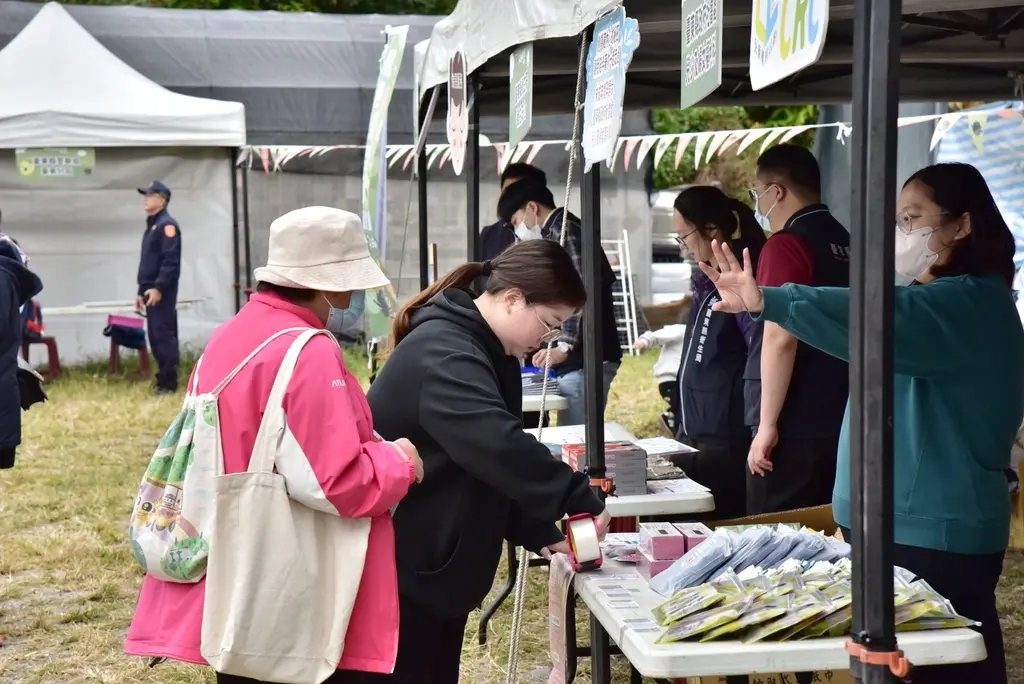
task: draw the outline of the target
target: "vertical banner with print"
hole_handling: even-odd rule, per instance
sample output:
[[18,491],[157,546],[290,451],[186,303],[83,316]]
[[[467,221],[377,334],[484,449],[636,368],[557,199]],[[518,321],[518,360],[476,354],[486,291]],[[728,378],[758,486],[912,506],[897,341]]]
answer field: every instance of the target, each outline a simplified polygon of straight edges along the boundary
[[509,97],[509,129],[508,148],[513,149],[526,137],[532,125],[533,107],[533,46],[531,42],[516,47],[510,56]]
[[449,63],[448,96],[448,110],[446,119],[447,137],[450,147],[450,160],[454,171],[457,175],[461,175],[463,169],[468,135],[468,91],[466,61],[462,50],[457,50],[452,56]]
[[750,47],[750,82],[753,90],[759,90],[784,79],[814,64],[820,58],[824,46],[830,9],[828,0],[802,0],[794,2],[780,2],[776,0],[753,0]]
[[[386,192],[386,134],[388,111],[407,42],[408,26],[385,27],[386,42],[380,61],[380,69],[374,95],[364,156],[362,179],[362,210],[363,228],[373,256],[383,268],[386,225],[383,196]],[[390,327],[390,319],[396,309],[396,299],[393,287],[389,286],[366,294],[365,331],[368,339],[387,337]]]
[[681,109],[692,107],[716,90],[722,83],[722,34],[723,0],[682,0],[682,20]]
[[634,53],[640,42],[640,37],[637,20],[626,17],[625,9],[620,6],[596,22],[586,60],[586,87],[584,107],[582,144],[584,157],[584,170],[588,171],[592,164],[608,160],[614,153],[622,121],[623,103],[627,69]]

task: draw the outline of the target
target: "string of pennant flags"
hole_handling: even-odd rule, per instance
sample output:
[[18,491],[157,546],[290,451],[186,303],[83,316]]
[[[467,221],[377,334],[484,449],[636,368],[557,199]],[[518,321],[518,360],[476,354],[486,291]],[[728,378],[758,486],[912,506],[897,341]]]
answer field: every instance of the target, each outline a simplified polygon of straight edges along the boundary
[[[843,122],[833,123],[702,132],[624,136],[618,138],[613,154],[607,161],[608,170],[614,171],[621,158],[623,170],[639,169],[650,155],[657,166],[672,149],[674,166],[678,169],[692,141],[694,168],[711,162],[716,156],[730,150],[739,155],[760,141],[760,152],[775,144],[784,144],[802,133],[813,130],[834,130],[837,140],[845,144],[852,131],[851,125]],[[1024,119],[1021,108],[955,112],[898,118],[898,127],[937,121],[930,146],[933,151],[946,133],[961,119],[967,119],[972,140],[979,151],[983,151],[985,123],[992,117]],[[338,150],[362,150],[364,145],[333,145],[329,146],[248,146],[242,150],[239,164],[251,166],[257,157],[265,172],[280,171],[289,161],[301,157],[314,157]],[[545,147],[560,147],[567,151],[571,141],[564,139],[524,141],[512,147],[503,142],[493,142],[486,136],[480,135],[480,147],[494,149],[498,174],[509,164],[520,162],[531,163]],[[386,148],[387,167],[407,169],[417,155],[416,144],[389,144]],[[427,169],[442,168],[449,159],[451,148],[446,144],[426,144]]]

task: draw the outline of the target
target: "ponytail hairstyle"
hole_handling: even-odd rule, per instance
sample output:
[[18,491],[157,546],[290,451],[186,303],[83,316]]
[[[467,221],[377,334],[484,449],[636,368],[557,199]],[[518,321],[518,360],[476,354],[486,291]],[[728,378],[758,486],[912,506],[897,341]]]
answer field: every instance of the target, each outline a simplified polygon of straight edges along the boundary
[[577,309],[583,306],[587,295],[582,279],[567,251],[555,241],[544,239],[516,242],[491,261],[470,262],[457,267],[409,300],[394,316],[391,345],[396,347],[411,329],[411,318],[415,310],[424,306],[435,296],[449,289],[466,289],[479,277],[485,278],[484,292],[493,295],[512,289],[520,290],[528,304],[554,306],[562,305]]
[[698,185],[683,190],[675,199],[674,208],[682,217],[694,225],[701,237],[711,241],[714,230],[720,230],[724,241],[733,247],[733,237],[738,227],[739,236],[752,254],[758,253],[767,239],[752,210],[744,202],[724,194],[718,187]]

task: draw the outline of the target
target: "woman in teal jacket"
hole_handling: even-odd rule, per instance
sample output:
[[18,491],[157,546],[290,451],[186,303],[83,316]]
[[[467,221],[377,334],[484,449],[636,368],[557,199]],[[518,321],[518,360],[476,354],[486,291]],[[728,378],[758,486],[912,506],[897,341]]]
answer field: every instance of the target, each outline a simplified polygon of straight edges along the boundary
[[[898,276],[911,285],[896,288],[894,306],[894,562],[924,579],[951,601],[959,613],[979,622],[989,657],[982,663],[916,669],[914,684],[958,683],[1003,684],[1007,682],[1003,641],[994,597],[1008,540],[1010,508],[1005,470],[1009,468],[1011,445],[1024,413],[1024,332],[1012,298],[1014,240],[980,172],[967,164],[939,164],[919,170],[905,183],[898,202],[895,263]],[[702,266],[722,295],[716,309],[731,312],[749,311],[761,320],[772,320],[801,340],[839,358],[849,359],[849,289],[788,285],[778,288],[758,288],[746,252],[742,267],[726,246],[714,245],[718,264],[729,264],[721,273]],[[833,510],[836,521],[847,530],[851,524],[850,489],[849,412],[847,408],[840,438]]]

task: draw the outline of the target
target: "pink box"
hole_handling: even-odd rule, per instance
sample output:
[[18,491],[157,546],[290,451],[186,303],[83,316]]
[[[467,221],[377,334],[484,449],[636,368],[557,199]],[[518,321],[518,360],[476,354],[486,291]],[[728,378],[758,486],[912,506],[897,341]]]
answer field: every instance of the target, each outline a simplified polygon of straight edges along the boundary
[[107,325],[114,325],[129,328],[143,329],[145,326],[145,322],[143,318],[137,315],[110,314],[108,317]]
[[636,566],[639,573],[644,579],[648,581],[670,567],[676,561],[667,559],[663,560],[656,560],[652,558],[640,547],[636,555],[637,562]]
[[639,523],[639,548],[645,551],[649,557],[655,560],[674,560],[682,556],[686,550],[686,539],[672,523],[662,522]]
[[692,550],[698,545],[704,541],[713,534],[712,530],[702,523],[676,523],[675,527],[682,535],[686,541],[686,552]]

